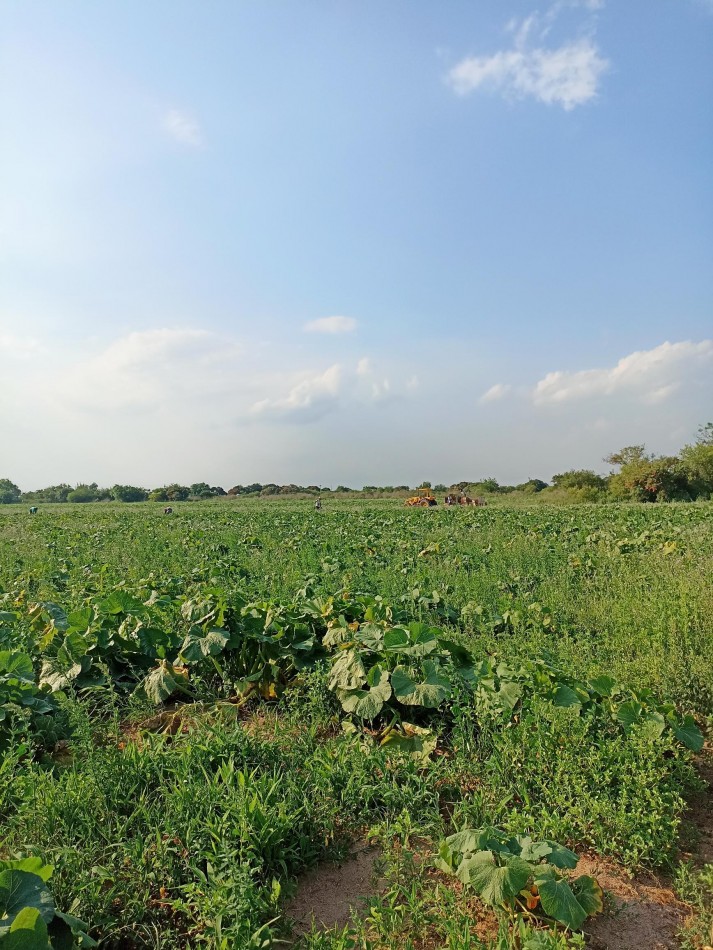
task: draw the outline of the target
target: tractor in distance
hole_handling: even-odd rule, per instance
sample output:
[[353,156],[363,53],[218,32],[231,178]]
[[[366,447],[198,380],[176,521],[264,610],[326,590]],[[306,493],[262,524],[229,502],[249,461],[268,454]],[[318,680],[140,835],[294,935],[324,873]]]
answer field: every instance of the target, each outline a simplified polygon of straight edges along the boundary
[[437,505],[437,501],[430,488],[419,488],[416,495],[415,495],[405,500],[405,506],[410,507],[432,507]]

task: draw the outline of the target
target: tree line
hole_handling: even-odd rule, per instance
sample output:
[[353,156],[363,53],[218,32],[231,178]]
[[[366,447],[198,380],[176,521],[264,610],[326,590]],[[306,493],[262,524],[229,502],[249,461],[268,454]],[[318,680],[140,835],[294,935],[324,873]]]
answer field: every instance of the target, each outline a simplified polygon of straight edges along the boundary
[[[614,469],[606,477],[591,470],[571,470],[552,476],[551,484],[535,477],[516,485],[502,485],[494,478],[459,481],[450,486],[423,481],[417,488],[431,488],[435,492],[461,491],[470,495],[493,496],[512,494],[537,495],[554,501],[591,502],[606,500],[622,500],[648,502],[683,501],[713,498],[713,422],[700,427],[695,442],[685,445],[676,456],[657,456],[647,452],[644,445],[626,446],[603,459]],[[304,494],[311,495],[334,493],[368,496],[411,493],[414,489],[406,485],[386,486],[366,485],[357,490],[340,484],[334,490],[326,486],[266,483],[236,485],[227,490],[204,482],[187,486],[176,483],[153,489],[117,484],[109,488],[100,488],[97,483],[76,485],[62,484],[25,492],[6,477],[0,480],[0,504],[27,503],[83,503],[101,501],[137,502],[142,501],[172,502],[222,497],[265,496]]]

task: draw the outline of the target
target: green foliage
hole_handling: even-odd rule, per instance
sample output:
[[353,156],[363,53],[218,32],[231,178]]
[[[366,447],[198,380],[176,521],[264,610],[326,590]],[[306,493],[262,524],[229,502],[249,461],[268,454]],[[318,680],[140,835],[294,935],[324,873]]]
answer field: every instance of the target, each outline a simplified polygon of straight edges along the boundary
[[63,950],[76,946],[89,948],[98,945],[86,933],[86,925],[75,917],[57,910],[47,884],[54,867],[44,864],[40,858],[30,857],[24,859],[9,861],[0,861],[0,946],[5,950]]
[[458,878],[465,886],[470,887],[489,905],[506,910],[511,915],[536,912],[577,931],[588,917],[600,912],[603,908],[601,888],[593,878],[583,875],[577,878],[567,878],[560,873],[561,869],[575,869],[578,857],[570,850],[550,840],[533,841],[529,836],[513,836],[498,828],[486,826],[477,830],[465,829],[445,839],[434,862],[437,868]]
[[552,477],[552,482],[555,487],[568,489],[573,488],[592,488],[598,490],[605,490],[607,483],[606,479],[591,470],[571,470],[560,474],[557,474]]
[[120,485],[116,484],[109,490],[111,498],[117,501],[126,502],[134,502],[145,501],[148,497],[148,491],[145,489],[128,485]]
[[[322,935],[319,947],[432,945],[457,950],[481,948],[464,903],[431,873],[405,875],[409,834],[419,843],[492,820],[511,837],[544,839],[611,855],[633,868],[671,860],[691,778],[691,757],[702,741],[698,726],[713,709],[713,672],[708,641],[713,600],[707,578],[713,568],[710,505],[561,507],[542,505],[542,491],[525,507],[419,511],[404,510],[399,501],[332,500],[317,520],[310,501],[244,500],[183,505],[171,519],[149,504],[45,509],[37,519],[9,506],[0,513],[0,651],[30,659],[11,660],[2,683],[15,692],[0,758],[0,832],[5,854],[29,854],[58,867],[51,883],[55,901],[93,924],[92,934],[108,945],[161,945],[168,950],[190,945],[258,947],[286,937],[278,901],[296,875],[316,861],[343,855],[346,844],[368,824],[381,826],[394,875],[387,891],[344,936]],[[499,948],[573,948],[579,938],[517,922],[499,938]],[[45,713],[23,704],[25,692],[52,705]]]
[[21,497],[21,493],[20,488],[8,479],[3,477],[0,481],[0,504],[13,504],[19,502]]

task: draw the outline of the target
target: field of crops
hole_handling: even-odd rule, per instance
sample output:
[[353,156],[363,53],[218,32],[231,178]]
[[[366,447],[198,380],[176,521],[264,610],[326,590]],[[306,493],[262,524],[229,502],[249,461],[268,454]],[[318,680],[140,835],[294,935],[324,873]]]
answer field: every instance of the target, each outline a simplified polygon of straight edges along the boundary
[[[265,948],[291,945],[306,950],[460,950],[489,947],[541,950],[583,946],[589,919],[611,911],[611,901],[576,856],[600,856],[621,870],[664,869],[697,916],[679,939],[687,949],[707,946],[713,869],[702,867],[686,803],[707,793],[697,773],[713,711],[713,504],[603,505],[564,508],[404,509],[395,501],[333,501],[318,513],[308,501],[176,503],[167,517],[159,504],[26,507],[4,506],[0,522],[0,947],[155,947]],[[284,909],[305,871],[340,859],[366,842],[378,849],[379,886],[350,923],[296,934]]]

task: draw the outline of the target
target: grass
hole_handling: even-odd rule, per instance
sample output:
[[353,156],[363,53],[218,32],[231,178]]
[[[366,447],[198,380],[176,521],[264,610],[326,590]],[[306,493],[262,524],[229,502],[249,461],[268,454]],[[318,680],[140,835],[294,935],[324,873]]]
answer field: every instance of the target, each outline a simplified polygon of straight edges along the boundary
[[[670,739],[593,731],[592,721],[539,700],[506,725],[476,714],[466,694],[452,700],[449,720],[438,725],[440,752],[425,764],[378,746],[368,734],[343,735],[341,710],[320,671],[302,674],[278,702],[212,706],[222,691],[209,677],[200,683],[203,703],[162,734],[140,728],[154,710],[120,684],[62,696],[55,722],[71,743],[65,755],[51,753],[53,740],[11,735],[0,766],[0,857],[36,854],[57,867],[51,882],[57,906],[84,918],[105,947],[268,947],[288,933],[280,902],[302,870],[343,853],[353,839],[377,828],[386,852],[387,892],[347,931],[307,936],[301,946],[314,950],[400,946],[421,950],[460,950],[486,946],[579,947],[576,935],[479,931],[475,904],[414,856],[413,838],[423,855],[454,829],[488,822],[614,857],[632,869],[673,864],[685,797],[696,781],[689,754]],[[545,650],[575,676],[611,674],[635,689],[648,688],[704,723],[713,713],[713,657],[709,619],[713,614],[713,506],[705,504],[410,510],[389,501],[328,502],[320,514],[308,502],[176,504],[169,518],[158,505],[43,506],[36,517],[9,505],[0,512],[0,609],[18,610],[24,619],[11,627],[0,622],[0,645],[29,651],[39,667],[41,628],[32,619],[32,602],[49,601],[74,611],[119,589],[145,596],[153,589],[171,594],[159,613],[168,632],[185,628],[179,604],[216,587],[251,599],[290,603],[301,588],[323,597],[342,589],[378,594],[409,616],[438,626],[478,654],[494,652],[512,662]],[[705,922],[704,877],[683,879]]]

